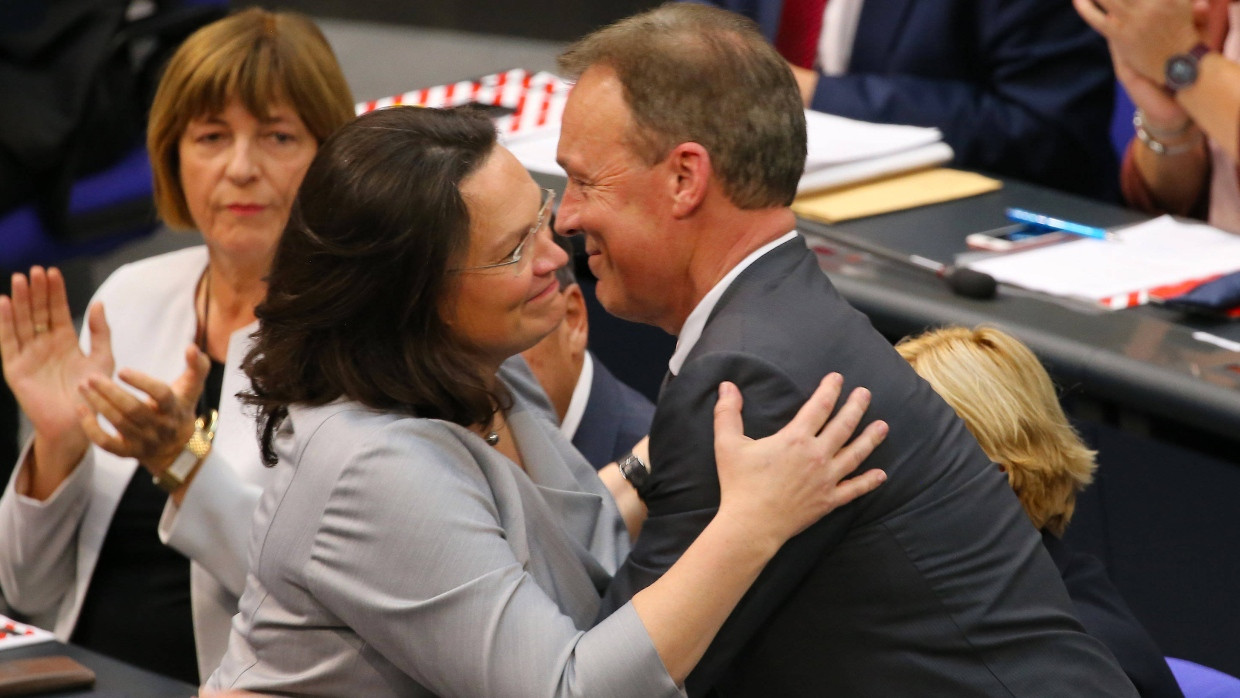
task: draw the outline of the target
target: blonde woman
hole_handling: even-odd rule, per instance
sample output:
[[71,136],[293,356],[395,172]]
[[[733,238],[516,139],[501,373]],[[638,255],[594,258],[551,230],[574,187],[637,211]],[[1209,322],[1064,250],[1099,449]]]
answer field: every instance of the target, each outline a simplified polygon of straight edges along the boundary
[[964,421],[987,455],[1004,471],[1033,524],[1042,532],[1043,543],[1058,567],[1085,629],[1108,647],[1143,696],[1182,696],[1160,651],[1112,585],[1100,560],[1071,550],[1061,539],[1075,509],[1077,494],[1091,482],[1096,466],[1095,453],[1083,443],[1063,412],[1050,377],[1031,350],[1015,338],[995,328],[946,327],[901,341],[895,348]]

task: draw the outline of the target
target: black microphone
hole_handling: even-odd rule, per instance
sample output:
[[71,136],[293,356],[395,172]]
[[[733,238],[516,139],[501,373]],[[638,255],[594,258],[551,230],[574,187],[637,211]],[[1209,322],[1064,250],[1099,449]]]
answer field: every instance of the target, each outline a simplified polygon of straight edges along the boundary
[[810,234],[859,250],[898,264],[931,272],[943,280],[954,293],[963,297],[984,300],[995,297],[997,290],[997,282],[991,275],[971,269],[946,265],[933,260],[916,255],[907,255],[881,246],[869,241],[836,231],[827,232],[820,229],[814,229]]

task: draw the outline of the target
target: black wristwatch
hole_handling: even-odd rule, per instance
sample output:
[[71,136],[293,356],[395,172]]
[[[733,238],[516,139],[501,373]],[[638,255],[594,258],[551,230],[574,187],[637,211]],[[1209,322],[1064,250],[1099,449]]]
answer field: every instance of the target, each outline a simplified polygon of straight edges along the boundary
[[1189,52],[1172,55],[1165,63],[1165,85],[1168,91],[1173,94],[1194,84],[1198,78],[1200,59],[1211,50],[1204,43],[1198,42]]
[[648,484],[650,471],[649,466],[638,456],[631,451],[617,460],[617,464],[621,474],[635,489],[639,497],[644,501],[649,490]]

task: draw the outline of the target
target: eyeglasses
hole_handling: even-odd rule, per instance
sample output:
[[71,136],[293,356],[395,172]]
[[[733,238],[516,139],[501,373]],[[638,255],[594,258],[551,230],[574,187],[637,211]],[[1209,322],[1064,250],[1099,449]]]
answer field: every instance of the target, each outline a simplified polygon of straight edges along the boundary
[[526,257],[525,252],[532,238],[549,223],[550,214],[557,194],[551,189],[543,189],[544,199],[535,222],[523,237],[511,254],[502,261],[491,264],[451,269],[450,272],[493,272],[508,268],[512,269],[514,275],[521,273],[525,266],[521,263]]

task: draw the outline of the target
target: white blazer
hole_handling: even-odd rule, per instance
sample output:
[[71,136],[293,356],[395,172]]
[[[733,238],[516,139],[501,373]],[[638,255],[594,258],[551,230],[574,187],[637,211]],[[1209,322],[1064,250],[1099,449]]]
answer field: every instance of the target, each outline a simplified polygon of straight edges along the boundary
[[[233,333],[228,346],[217,433],[211,452],[201,467],[179,508],[169,499],[158,527],[161,540],[191,559],[191,600],[200,677],[208,676],[221,659],[246,574],[246,552],[254,509],[271,471],[262,465],[253,421],[234,395],[250,386],[240,367],[256,324]],[[26,445],[0,502],[0,588],[12,608],[31,617],[36,624],[52,628],[59,639],[67,642],[74,628],[114,511],[139,463],[133,458],[121,458],[92,446],[71,476],[44,502],[16,494],[14,486],[23,471],[30,444]],[[195,336],[194,290],[207,262],[206,248],[199,246],[161,255],[124,266],[106,280],[93,299],[104,303],[117,368],[132,367],[168,383],[184,371],[184,352]],[[89,347],[88,331],[83,330],[82,347]]]

